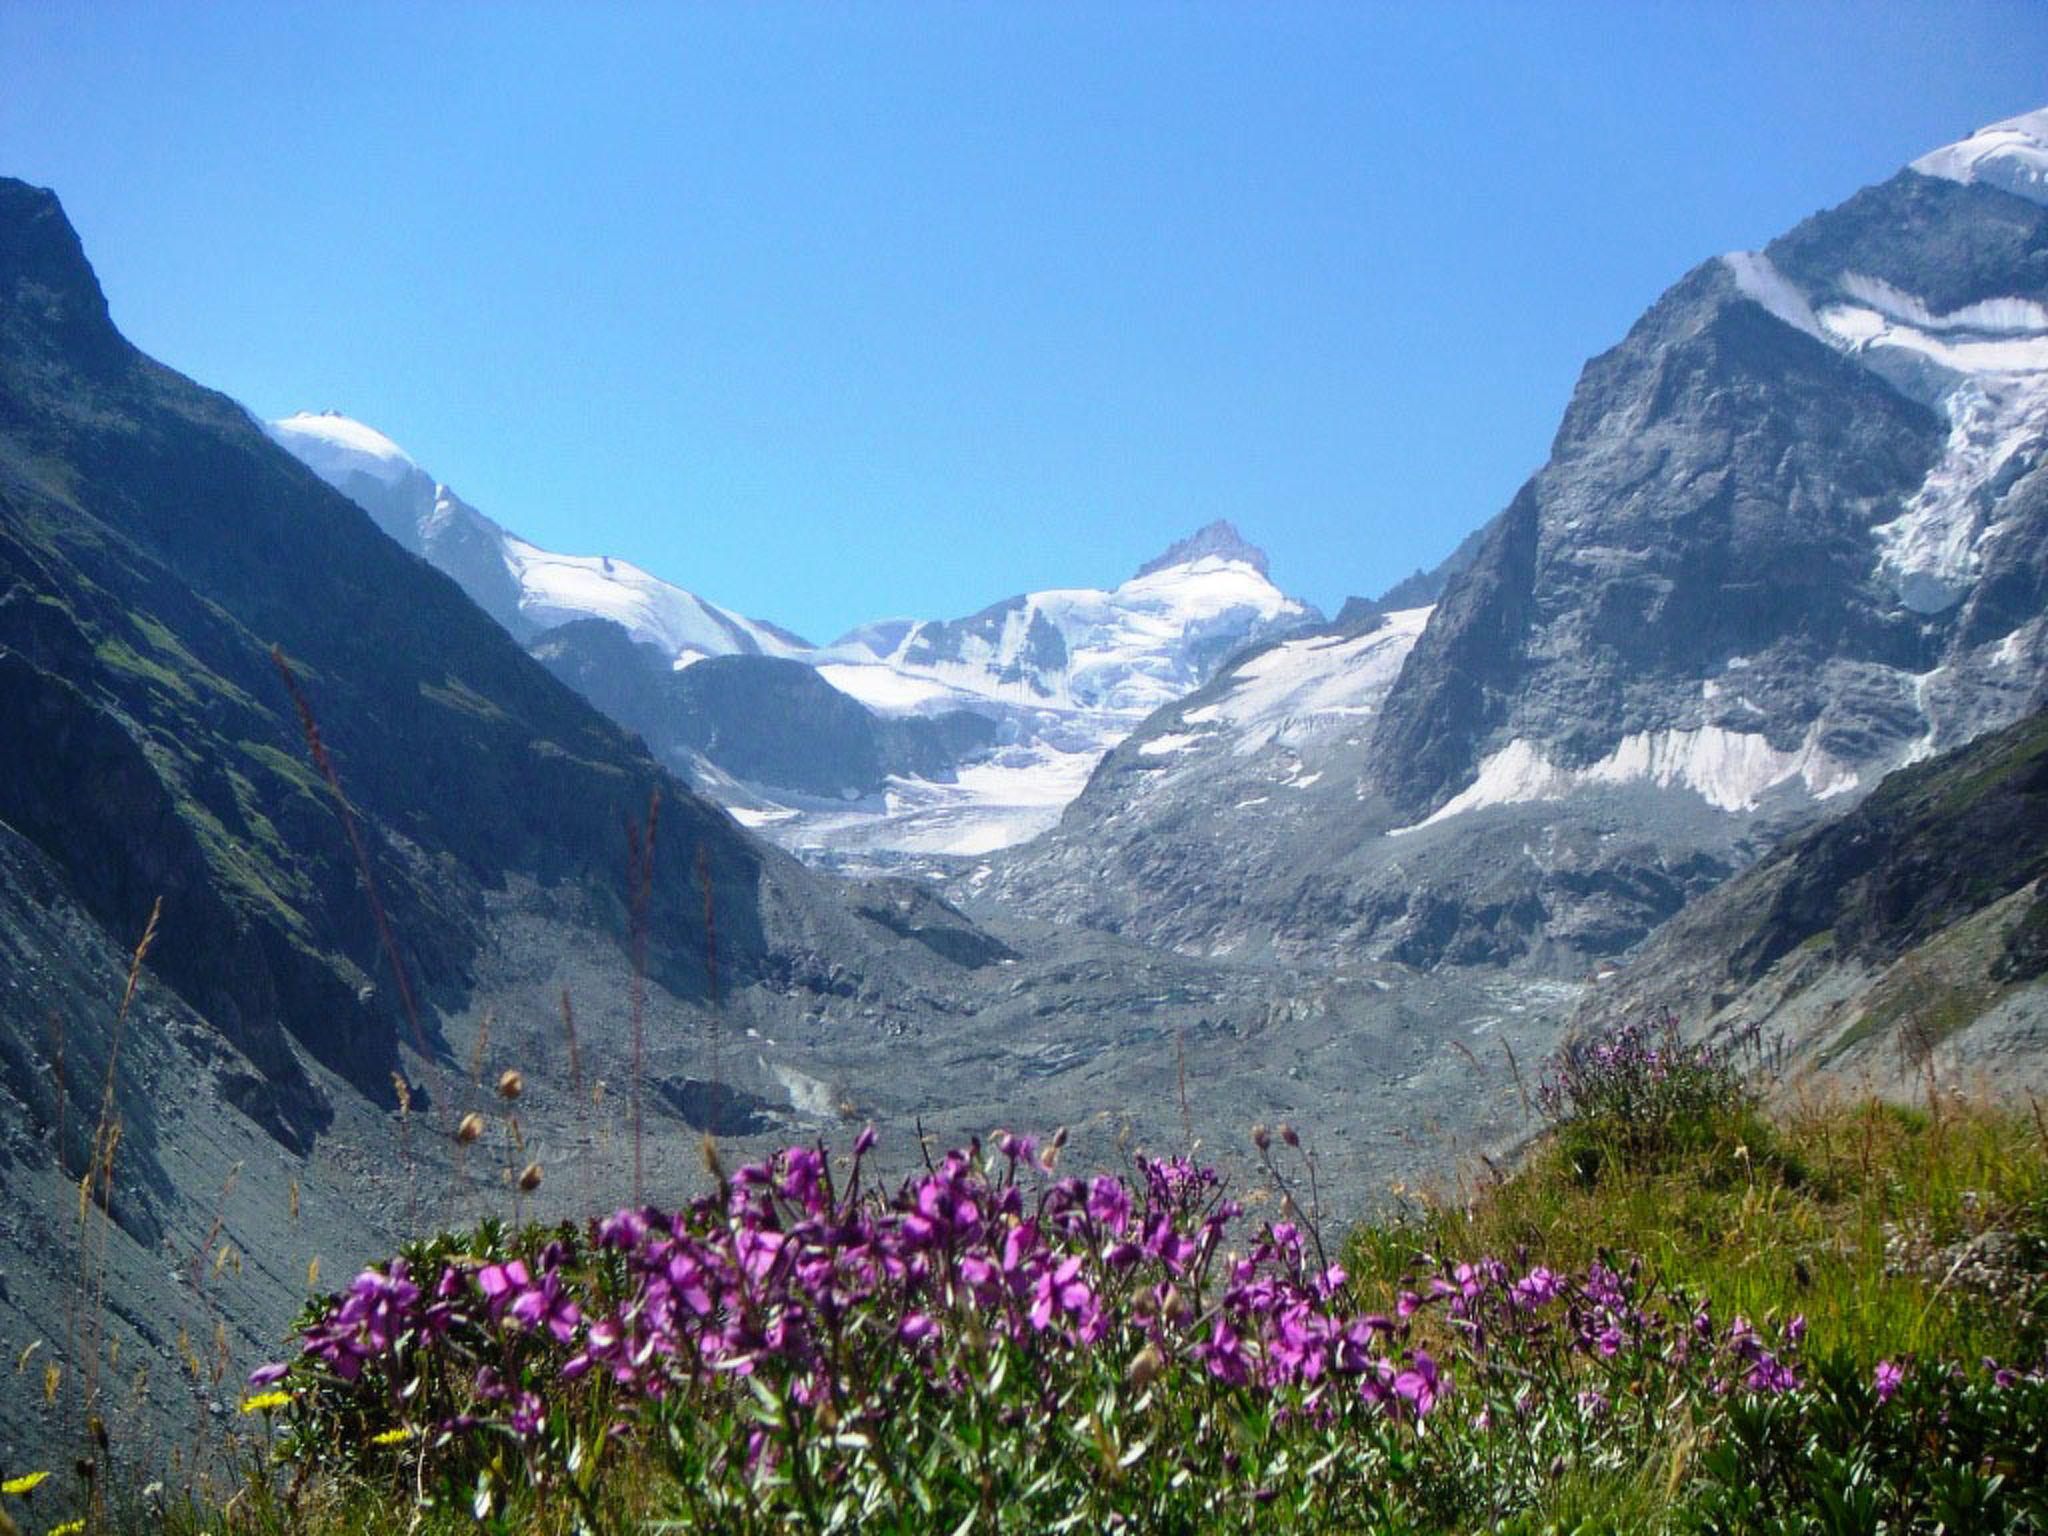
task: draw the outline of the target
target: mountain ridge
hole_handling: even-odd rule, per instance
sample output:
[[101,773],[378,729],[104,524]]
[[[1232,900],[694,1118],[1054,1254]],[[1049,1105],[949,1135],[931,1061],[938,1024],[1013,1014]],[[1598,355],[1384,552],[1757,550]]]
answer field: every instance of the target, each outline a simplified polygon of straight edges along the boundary
[[[1678,279],[1615,345],[1587,362],[1544,465],[1462,553],[1369,727],[1315,744],[1312,763],[1271,760],[1272,793],[1245,782],[1237,750],[1266,752],[1226,730],[1182,733],[1169,707],[1132,738],[1191,737],[1135,772],[1099,774],[1053,832],[973,877],[987,899],[1206,953],[1381,953],[1416,965],[1503,962],[1572,974],[1631,945],[1799,821],[1848,803],[1892,769],[2024,714],[2048,665],[2048,209],[1989,184],[1904,171],[1803,222],[1759,252],[1709,258]],[[1203,804],[1235,807],[1228,832],[1198,822]]]

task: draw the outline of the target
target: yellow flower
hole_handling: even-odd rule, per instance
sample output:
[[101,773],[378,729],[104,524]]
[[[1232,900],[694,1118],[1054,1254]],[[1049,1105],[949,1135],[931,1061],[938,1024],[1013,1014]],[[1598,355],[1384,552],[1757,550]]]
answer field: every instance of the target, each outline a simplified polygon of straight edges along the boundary
[[30,1493],[43,1482],[47,1480],[50,1474],[46,1471],[37,1471],[0,1482],[0,1492],[9,1495],[24,1496]]
[[53,1527],[48,1531],[48,1536],[81,1536],[85,1529],[85,1521],[81,1518],[67,1521]]
[[401,1443],[417,1435],[417,1430],[411,1426],[401,1426],[372,1436],[370,1443],[377,1446],[387,1446]]
[[275,1390],[254,1395],[242,1402],[240,1411],[243,1415],[269,1411],[287,1405],[291,1400],[291,1394]]

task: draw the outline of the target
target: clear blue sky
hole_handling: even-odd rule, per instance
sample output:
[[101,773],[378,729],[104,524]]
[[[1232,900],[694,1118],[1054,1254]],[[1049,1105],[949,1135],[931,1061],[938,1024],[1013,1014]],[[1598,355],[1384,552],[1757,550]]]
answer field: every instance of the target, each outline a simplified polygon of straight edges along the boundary
[[582,6],[105,5],[0,2],[0,169],[59,190],[127,332],[148,351],[268,415],[333,406],[384,429],[479,508],[544,545],[625,556],[719,601],[823,637],[881,614],[955,615],[1024,587],[1112,583],[1183,531],[1223,515],[1271,550],[1277,580],[1327,608],[1438,558],[1540,465],[1579,366],[1694,262],[1760,242],[1924,150],[2048,99],[2048,4],[2017,3],[1432,5]]

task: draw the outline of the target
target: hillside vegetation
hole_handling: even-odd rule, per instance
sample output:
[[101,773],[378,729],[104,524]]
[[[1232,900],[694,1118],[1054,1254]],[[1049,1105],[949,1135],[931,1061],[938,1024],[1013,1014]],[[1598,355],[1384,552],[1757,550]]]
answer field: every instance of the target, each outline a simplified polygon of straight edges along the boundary
[[1129,1176],[1065,1177],[1060,1143],[1012,1137],[946,1155],[896,1190],[868,1186],[869,1134],[842,1157],[807,1147],[719,1175],[718,1192],[681,1211],[623,1211],[580,1230],[482,1228],[421,1243],[306,1310],[291,1358],[256,1374],[233,1436],[237,1486],[131,1492],[105,1457],[7,1499],[28,1531],[61,1517],[97,1529],[328,1536],[387,1529],[526,1531],[2034,1531],[2047,1529],[2048,1131],[2038,1110],[1936,1099],[1919,1109],[1812,1099],[1768,1115],[1747,1083],[1753,1045],[1693,1045],[1640,1023],[1580,1042],[1552,1063],[1541,1092],[1554,1124],[1518,1171],[1457,1202],[1412,1196],[1337,1247],[1311,1224],[1316,1165],[1290,1129],[1255,1132],[1268,1184],[1257,1229],[1212,1173],[1183,1159],[1135,1160]]

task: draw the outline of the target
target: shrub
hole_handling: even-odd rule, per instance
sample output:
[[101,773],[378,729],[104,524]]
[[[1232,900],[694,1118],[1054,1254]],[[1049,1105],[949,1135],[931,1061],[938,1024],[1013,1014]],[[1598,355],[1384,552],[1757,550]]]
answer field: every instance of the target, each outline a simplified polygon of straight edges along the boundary
[[[1595,1262],[1572,1274],[1496,1258],[1419,1266],[1376,1312],[1295,1224],[1268,1224],[1232,1250],[1238,1211],[1213,1172],[1181,1161],[1140,1162],[1134,1180],[1061,1178],[1027,1138],[952,1153],[892,1192],[864,1186],[865,1135],[843,1165],[812,1146],[740,1170],[686,1209],[622,1211],[583,1230],[479,1231],[417,1247],[307,1310],[296,1360],[258,1372],[256,1400],[283,1409],[286,1455],[339,1481],[364,1480],[511,1531],[535,1528],[537,1509],[596,1530],[667,1516],[692,1529],[777,1530],[1450,1530],[1513,1518],[1657,1468],[1660,1499],[1719,1476],[1677,1449],[1818,1412],[1823,1400],[1800,1356],[1801,1321],[1773,1331],[1665,1287],[1638,1262]],[[1768,1504],[1807,1494],[1789,1481]]]
[[1568,1040],[1546,1063],[1539,1087],[1539,1102],[1567,1144],[1581,1150],[1581,1177],[1597,1178],[1601,1156],[1610,1151],[1638,1167],[1676,1151],[1694,1149],[1716,1129],[1737,1122],[1754,1122],[1758,1100],[1747,1071],[1766,1054],[1755,1029],[1688,1044],[1681,1036],[1675,1017],[1667,1014],[1655,1021],[1632,1020]]

